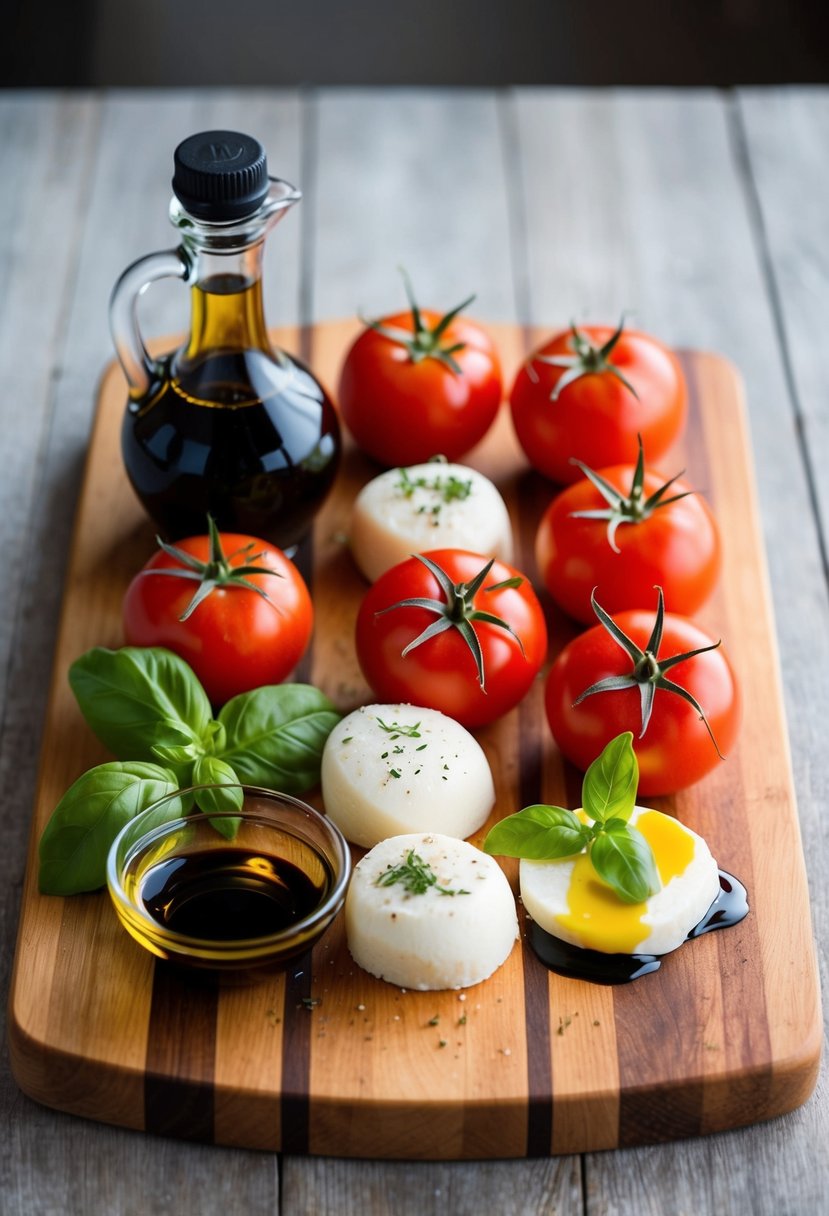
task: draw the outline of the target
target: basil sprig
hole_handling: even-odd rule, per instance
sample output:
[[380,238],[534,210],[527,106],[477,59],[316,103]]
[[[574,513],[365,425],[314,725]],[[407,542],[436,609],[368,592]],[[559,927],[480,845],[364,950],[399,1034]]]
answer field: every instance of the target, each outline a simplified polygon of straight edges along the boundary
[[[211,786],[195,792],[195,803],[207,814],[241,810],[241,784],[257,785],[287,793],[301,793],[318,783],[323,745],[340,716],[324,693],[306,683],[263,686],[229,700],[214,720],[207,695],[188,663],[164,648],[125,647],[114,651],[97,646],[80,657],[70,668],[69,681],[86,722],[120,763],[99,765],[79,778],[58,804],[41,837],[39,883],[42,893],[65,895],[103,886],[107,853],[121,826],[165,795],[190,786]],[[212,821],[219,832],[232,839],[239,820],[225,816]],[[173,799],[171,817],[182,814],[182,807]]]
[[534,860],[553,860],[572,856],[586,849],[596,872],[624,902],[639,903],[658,891],[661,886],[652,850],[644,836],[628,822],[634,809],[638,780],[638,763],[632,745],[632,732],[626,732],[611,740],[585,773],[582,790],[583,810],[592,823],[586,824],[573,811],[559,807],[536,804],[505,818],[490,830],[482,847],[488,853]]

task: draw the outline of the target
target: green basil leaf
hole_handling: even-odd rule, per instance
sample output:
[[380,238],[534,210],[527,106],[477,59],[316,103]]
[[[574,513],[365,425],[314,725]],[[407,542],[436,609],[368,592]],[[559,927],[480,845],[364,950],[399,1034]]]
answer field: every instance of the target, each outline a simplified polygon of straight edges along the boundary
[[302,683],[259,687],[232,699],[220,710],[219,719],[228,736],[220,757],[229,763],[243,782],[289,793],[301,793],[318,783],[322,751],[327,737],[341,717],[327,697],[316,688]]
[[[209,786],[195,791],[195,800],[200,810],[208,814],[216,812],[241,811],[244,799],[244,793],[234,769],[226,762],[210,755],[198,759],[193,770],[193,781],[196,786]],[[229,818],[224,817],[211,820],[212,827],[228,839],[234,839],[237,833],[240,821],[238,817]]]
[[207,696],[189,665],[170,651],[160,648],[125,647],[114,651],[97,646],[72,663],[69,672],[69,681],[85,719],[100,740],[118,758],[152,761],[159,727],[177,726],[190,739],[200,739],[208,729],[213,714]]
[[185,724],[174,720],[165,718],[156,725],[154,735],[157,746],[171,747],[192,747],[201,743],[199,736]]
[[[173,773],[155,764],[132,761],[106,763],[93,768],[76,780],[59,802],[45,828],[39,844],[39,889],[44,894],[67,895],[98,889],[105,884],[107,855],[115,837],[124,825],[152,804],[178,788]],[[168,817],[174,819],[179,812],[177,805],[171,805]]]
[[618,817],[614,817],[607,820],[598,827],[597,834],[602,830],[610,833],[626,831],[628,827],[627,821]]
[[201,738],[204,750],[210,754],[219,755],[221,754],[226,745],[226,731],[222,723],[216,720],[211,720]]
[[637,829],[626,826],[623,830],[600,834],[593,842],[590,854],[593,867],[602,879],[611,886],[622,901],[630,903],[640,903],[659,890],[661,885],[650,845],[645,838]]
[[536,860],[550,860],[573,855],[580,852],[590,838],[591,832],[572,811],[558,807],[535,804],[503,819],[490,830],[484,842],[483,848],[487,853]]
[[154,758],[175,768],[182,781],[187,780],[183,775],[200,753],[193,745],[173,747],[154,745],[151,750]]
[[582,793],[583,808],[590,817],[600,823],[614,817],[627,821],[634,809],[638,782],[638,762],[632,746],[633,736],[631,732],[624,732],[610,741],[588,768],[583,780]]

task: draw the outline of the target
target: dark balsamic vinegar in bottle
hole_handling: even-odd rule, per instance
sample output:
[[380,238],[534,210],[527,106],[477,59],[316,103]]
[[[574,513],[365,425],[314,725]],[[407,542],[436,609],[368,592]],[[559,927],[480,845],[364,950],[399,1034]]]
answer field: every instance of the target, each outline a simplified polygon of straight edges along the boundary
[[[182,236],[179,248],[143,258],[124,272],[113,293],[110,315],[114,341],[129,384],[129,399],[122,429],[122,452],[127,473],[140,500],[164,536],[171,539],[205,532],[208,512],[222,529],[259,536],[290,552],[301,541],[334,481],[341,448],[336,410],[312,373],[295,358],[270,346],[262,300],[262,262],[267,232],[301,196],[287,183],[268,177],[264,151],[257,141],[234,132],[216,131],[190,137],[176,149],[170,218]],[[168,276],[180,277],[191,286],[191,328],[181,348],[157,360],[148,356],[135,320],[137,298],[150,282]]]

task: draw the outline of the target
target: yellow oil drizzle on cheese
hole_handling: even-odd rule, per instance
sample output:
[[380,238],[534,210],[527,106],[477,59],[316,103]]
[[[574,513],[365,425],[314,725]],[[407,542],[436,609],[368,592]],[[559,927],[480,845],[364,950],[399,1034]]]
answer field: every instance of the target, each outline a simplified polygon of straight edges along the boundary
[[[634,953],[647,936],[649,930],[642,920],[647,908],[647,903],[626,904],[597,875],[586,852],[576,857],[568,891],[568,913],[555,918],[562,926],[577,934],[586,947],[610,953]],[[656,811],[646,811],[639,816],[635,826],[649,842],[653,850],[660,879],[663,887],[674,877],[683,874],[695,854],[695,839],[673,818]]]

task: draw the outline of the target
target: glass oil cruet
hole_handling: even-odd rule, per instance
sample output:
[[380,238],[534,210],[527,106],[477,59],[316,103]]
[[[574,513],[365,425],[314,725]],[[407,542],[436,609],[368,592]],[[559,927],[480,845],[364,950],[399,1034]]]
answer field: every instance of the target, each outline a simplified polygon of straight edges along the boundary
[[[265,152],[258,140],[234,132],[212,131],[190,136],[175,150],[170,217],[182,240],[178,248],[142,257],[124,272],[113,290],[109,318],[115,346],[128,383],[129,397],[122,429],[122,457],[134,490],[163,535],[169,539],[204,533],[209,512],[222,530],[251,534],[291,552],[306,534],[335,477],[340,451],[339,425],[333,405],[312,373],[296,359],[270,345],[262,301],[262,263],[267,233],[302,195],[288,183],[268,176]],[[137,299],[153,281],[176,276],[191,286],[191,330],[182,347],[159,358],[149,356],[138,326]]]

